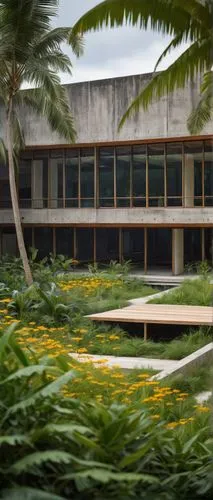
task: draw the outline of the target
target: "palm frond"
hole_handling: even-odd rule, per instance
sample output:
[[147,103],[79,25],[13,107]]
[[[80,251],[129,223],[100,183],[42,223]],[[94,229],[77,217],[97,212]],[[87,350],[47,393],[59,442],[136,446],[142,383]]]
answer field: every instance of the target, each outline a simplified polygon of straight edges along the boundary
[[62,27],[60,27],[44,33],[39,40],[34,44],[32,48],[33,56],[36,57],[41,57],[46,54],[59,49],[61,43],[65,42],[68,38],[70,33],[70,28]]
[[80,57],[84,52],[84,40],[81,34],[77,33],[76,34],[72,31],[74,30],[72,28],[71,31],[69,31],[68,41],[71,46],[73,53],[78,57]]
[[203,77],[203,81],[201,87],[201,98],[197,106],[191,113],[187,121],[187,125],[189,130],[191,134],[198,134],[204,127],[207,122],[210,121],[213,115],[213,71],[208,71]]
[[[181,31],[190,24],[191,14],[180,7],[173,1],[165,0],[105,0],[89,11],[78,20],[73,29],[73,33],[84,33],[93,30],[98,30],[104,27],[116,27],[124,25],[128,25],[135,26],[146,29],[150,26],[152,30],[165,34],[173,35]],[[199,23],[194,19],[194,28],[199,29]]]
[[154,100],[159,100],[162,96],[179,88],[183,88],[189,81],[194,79],[199,73],[202,74],[211,63],[211,40],[205,40],[202,42],[198,41],[193,44],[172,64],[164,71],[154,76],[150,83],[145,87],[131,104],[122,118],[119,125],[119,129],[121,129],[124,123],[133,113],[138,112],[141,107],[146,111],[148,107]]
[[155,72],[162,61],[171,51],[179,46],[184,42],[186,41],[186,37],[185,32],[184,32],[175,36],[175,38],[173,38],[166,48],[162,53],[158,59],[156,63],[154,68],[154,72]]
[[60,79],[58,75],[53,71],[43,65],[42,61],[34,59],[29,61],[23,72],[22,77],[24,80],[36,87],[41,87],[50,95],[53,100],[57,98],[57,88],[60,84]]
[[74,125],[74,121],[71,112],[67,96],[65,87],[58,85],[55,90],[55,97],[54,101],[44,88],[35,89],[31,90],[21,91],[18,96],[19,100],[19,106],[24,104],[31,108],[37,115],[45,116],[52,130],[58,133],[62,137],[63,137],[69,142],[75,142],[76,137],[76,133]]
[[48,54],[42,56],[42,65],[46,68],[51,69],[51,71],[58,72],[64,72],[70,74],[72,74],[71,67],[72,69],[72,65],[69,57],[61,51],[60,50],[56,51],[56,50],[50,53],[46,53]]

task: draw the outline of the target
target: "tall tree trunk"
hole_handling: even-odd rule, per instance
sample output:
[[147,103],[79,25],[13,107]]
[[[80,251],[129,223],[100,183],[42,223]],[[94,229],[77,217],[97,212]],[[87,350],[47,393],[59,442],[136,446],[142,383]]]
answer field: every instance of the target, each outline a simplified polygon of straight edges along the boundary
[[22,228],[20,214],[17,192],[13,155],[13,139],[11,119],[12,115],[12,107],[13,103],[11,98],[9,102],[8,110],[7,115],[7,142],[8,154],[9,176],[10,190],[12,205],[15,226],[18,245],[19,250],[23,265],[25,276],[26,281],[29,287],[33,283],[33,279],[25,246]]

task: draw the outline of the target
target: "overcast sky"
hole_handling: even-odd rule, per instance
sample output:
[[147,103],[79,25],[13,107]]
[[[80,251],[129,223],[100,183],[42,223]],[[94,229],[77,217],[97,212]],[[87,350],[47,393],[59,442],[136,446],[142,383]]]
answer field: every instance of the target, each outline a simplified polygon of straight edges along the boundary
[[[69,48],[65,47],[65,52],[67,52],[71,59],[73,64],[73,76],[62,75],[62,82],[65,83],[91,80],[143,73],[152,72],[154,68],[156,60],[168,43],[170,39],[151,32],[140,30],[136,28],[123,27],[123,28],[109,30],[105,29],[99,32],[89,34],[85,36],[85,49],[84,54],[80,59],[76,59]],[[82,14],[99,3],[99,0],[60,0],[59,16],[56,22],[58,26],[72,26]],[[173,52],[173,56],[170,56],[161,64],[160,69],[165,69],[185,48]]]

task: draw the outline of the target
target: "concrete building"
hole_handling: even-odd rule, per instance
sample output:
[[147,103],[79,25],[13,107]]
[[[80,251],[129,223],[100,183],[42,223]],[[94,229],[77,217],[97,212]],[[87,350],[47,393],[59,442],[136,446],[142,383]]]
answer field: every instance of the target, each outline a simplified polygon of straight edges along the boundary
[[[142,110],[127,122],[119,134],[118,123],[128,105],[150,78],[151,74],[66,85],[77,130],[77,144],[67,144],[50,130],[45,120],[37,117],[27,109],[21,110],[26,142],[26,151],[22,154],[19,173],[19,195],[26,245],[37,247],[41,258],[50,252],[72,256],[82,262],[108,262],[112,260],[132,260],[141,271],[168,270],[175,274],[182,274],[185,265],[204,260],[212,261],[213,235],[213,122],[209,123],[200,136],[190,137],[186,123],[187,117],[199,98],[199,80],[190,84],[184,89],[166,96],[151,106],[145,114]],[[16,253],[16,241],[10,199],[7,167],[0,166],[0,231],[1,253]],[[0,110],[1,123],[4,122],[3,110]],[[3,128],[0,135],[5,136]]]

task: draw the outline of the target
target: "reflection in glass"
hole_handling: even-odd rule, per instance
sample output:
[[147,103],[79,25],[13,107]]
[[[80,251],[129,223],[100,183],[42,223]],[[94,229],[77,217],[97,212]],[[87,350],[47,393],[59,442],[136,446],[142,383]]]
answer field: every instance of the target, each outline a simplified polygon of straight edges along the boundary
[[167,228],[147,228],[147,245],[148,265],[148,269],[163,268],[167,268],[172,269],[172,230]]
[[61,150],[55,150],[51,151],[50,167],[51,189],[51,207],[54,208],[63,208],[63,182],[64,178],[63,173],[63,151]]
[[205,228],[204,231],[205,252],[205,260],[207,260],[212,267],[213,265],[213,228]]
[[116,187],[117,207],[121,207],[130,206],[130,174],[131,152],[131,147],[117,147],[116,150]]
[[99,153],[99,197],[100,197],[99,201],[100,207],[110,207],[114,206],[114,148],[110,147],[111,148],[100,148]]
[[115,228],[101,228],[96,230],[96,258],[97,262],[105,262],[109,263],[112,259],[113,260],[119,261],[119,230]]
[[[189,183],[192,178],[193,180],[193,172],[187,175],[186,169],[194,169],[194,206],[202,206],[202,170],[203,148],[203,143],[200,141],[190,142],[184,143],[185,163],[185,180],[187,179]],[[193,201],[189,200],[186,200],[186,206],[193,206]]]
[[135,263],[140,263],[140,267],[143,268],[144,264],[144,230],[143,228],[135,229],[131,229],[127,228],[129,229],[123,229],[123,259],[126,260],[130,260]]
[[213,140],[208,140],[210,141],[205,141],[204,146],[204,184],[205,202],[205,206],[213,206]]
[[66,150],[65,165],[65,199],[66,197],[65,204],[66,207],[78,207],[78,185],[79,181],[78,177],[79,167],[79,150]]
[[30,254],[30,248],[32,248],[32,228],[27,228],[25,227],[23,231],[24,235],[24,239],[25,245],[27,251],[28,257]]
[[80,167],[80,179],[81,199],[81,207],[94,207],[94,148],[90,148],[81,150]]
[[23,208],[31,208],[31,160],[26,160],[22,159],[20,162],[19,167],[19,193],[20,207]]
[[9,208],[13,207],[12,206],[11,201],[10,190],[9,181],[9,177],[8,166],[6,165],[1,165],[0,163],[0,209]]
[[171,143],[166,145],[166,160],[167,176],[166,174],[167,182],[167,206],[182,206],[182,147],[181,143]]
[[149,190],[149,206],[160,206],[158,207],[164,206],[164,157],[165,159],[164,150],[164,146],[160,144],[153,144],[148,146],[148,168]]
[[77,253],[76,256],[77,260],[81,262],[90,262],[94,260],[94,232],[93,228],[78,228],[77,227],[76,232]]
[[133,194],[133,207],[146,207],[146,146],[142,145],[142,146],[133,146],[132,167],[133,171],[132,176],[133,190],[132,188]]
[[57,227],[55,230],[56,234],[56,255],[63,255],[67,257],[73,257],[74,254],[73,249],[73,228],[64,227],[64,228]]
[[201,229],[195,229],[189,228],[191,229],[184,229],[184,265],[191,264],[191,263],[200,262],[202,259],[202,244]]
[[48,256],[49,254],[53,252],[53,229],[49,227],[36,227],[34,230],[34,236],[35,248],[38,249],[38,256],[37,254],[38,260],[44,259],[43,258]]

